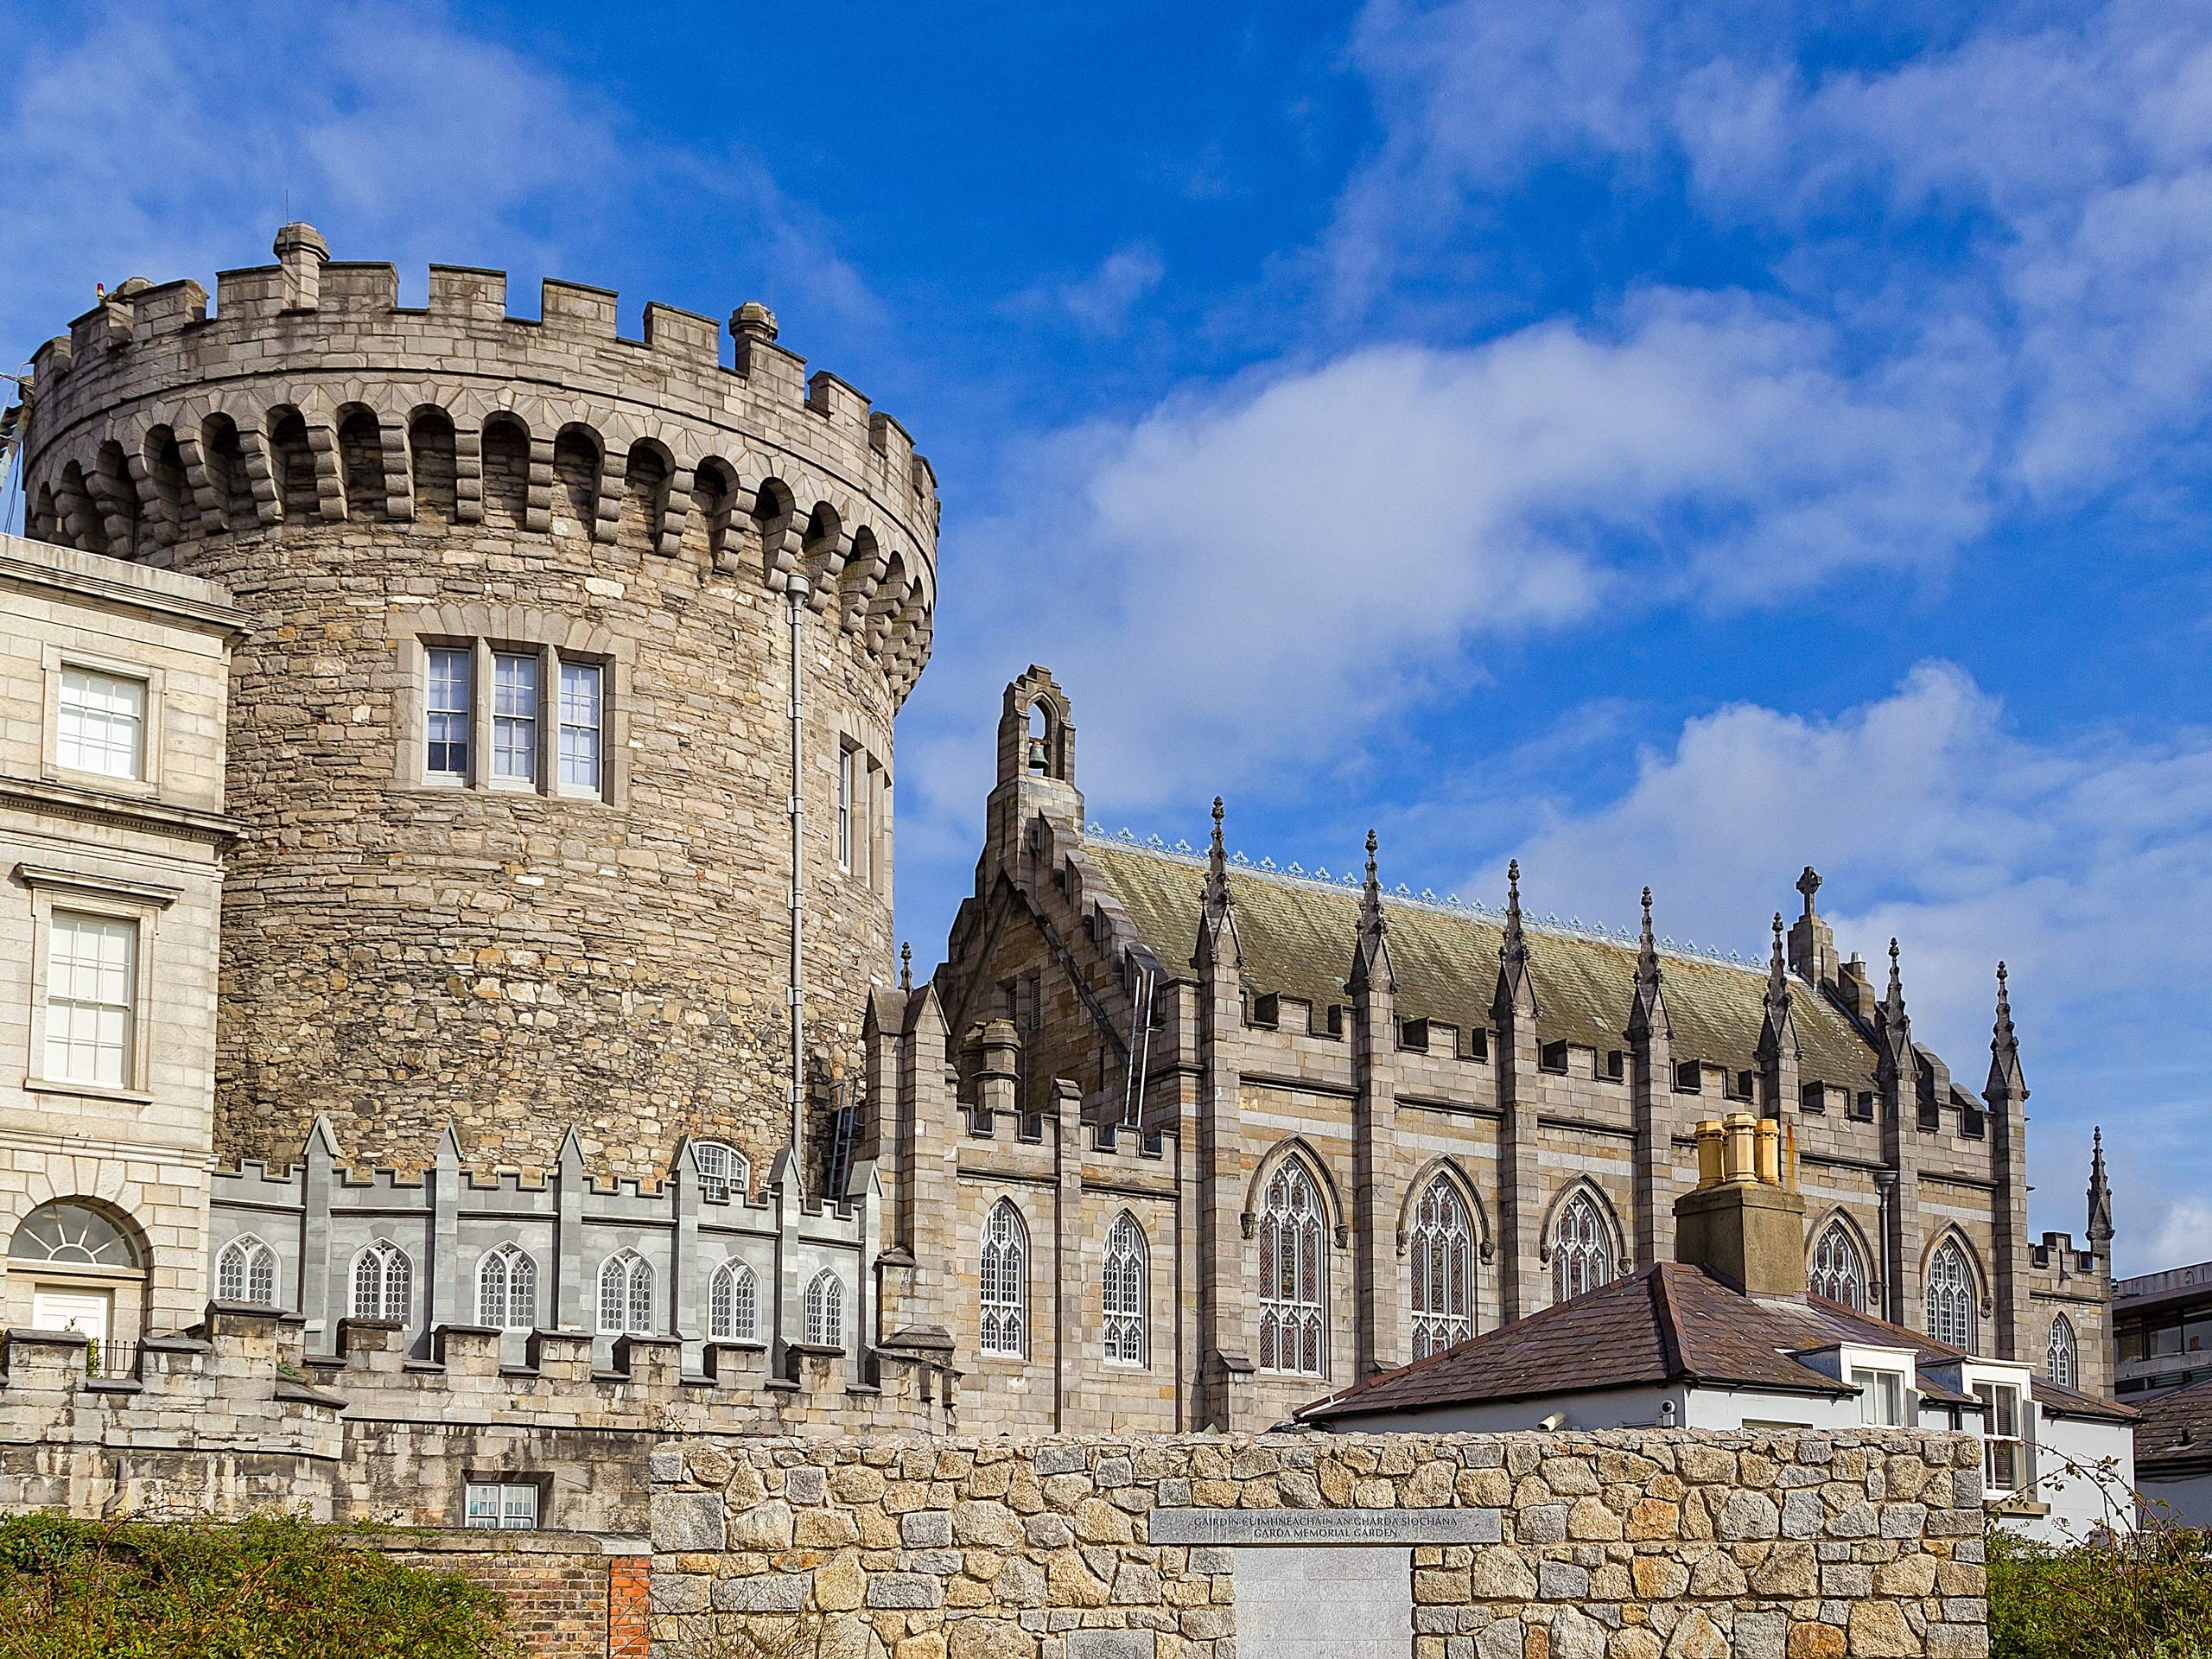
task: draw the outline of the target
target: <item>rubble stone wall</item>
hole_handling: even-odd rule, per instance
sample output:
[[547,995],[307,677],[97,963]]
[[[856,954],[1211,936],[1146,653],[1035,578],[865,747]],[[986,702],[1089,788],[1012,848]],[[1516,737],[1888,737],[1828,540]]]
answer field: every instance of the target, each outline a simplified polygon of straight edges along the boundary
[[[653,1453],[652,1630],[655,1652],[676,1659],[803,1641],[804,1650],[918,1659],[1229,1659],[1237,1652],[1239,1587],[1272,1576],[1237,1561],[1253,1550],[1332,1535],[1376,1538],[1341,1548],[1401,1551],[1411,1581],[1409,1627],[1321,1651],[1399,1652],[1431,1659],[1972,1659],[1987,1653],[1980,1452],[1972,1437],[1894,1431],[1724,1433],[1653,1430],[1576,1434],[1212,1437],[1027,1441],[671,1442]],[[1314,1594],[1314,1618],[1326,1623],[1329,1597]]]

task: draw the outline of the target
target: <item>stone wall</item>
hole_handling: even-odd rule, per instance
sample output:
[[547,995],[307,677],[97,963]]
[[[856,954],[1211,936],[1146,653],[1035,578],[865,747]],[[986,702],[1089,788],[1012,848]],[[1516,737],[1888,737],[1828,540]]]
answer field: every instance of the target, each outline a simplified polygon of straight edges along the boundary
[[[1238,1651],[1435,1659],[1964,1659],[1987,1652],[1979,1444],[1969,1436],[1897,1432],[1710,1433],[1655,1430],[1549,1436],[1205,1437],[1037,1441],[671,1443],[653,1452],[652,1626],[656,1652],[688,1659],[804,1637],[828,1652],[909,1659],[1227,1659]],[[1372,1608],[1395,1605],[1400,1628],[1380,1628]],[[1306,1551],[1287,1580],[1281,1550]]]

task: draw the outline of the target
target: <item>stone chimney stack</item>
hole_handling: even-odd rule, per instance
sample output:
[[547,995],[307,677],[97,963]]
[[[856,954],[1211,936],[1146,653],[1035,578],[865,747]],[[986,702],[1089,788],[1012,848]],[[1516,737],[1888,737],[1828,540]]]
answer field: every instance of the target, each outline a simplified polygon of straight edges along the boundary
[[1804,1260],[1804,1199],[1796,1189],[1795,1156],[1784,1160],[1782,1123],[1738,1111],[1724,1120],[1707,1120],[1698,1123],[1699,1186],[1675,1201],[1675,1260],[1712,1270],[1755,1297],[1802,1297],[1808,1288]]

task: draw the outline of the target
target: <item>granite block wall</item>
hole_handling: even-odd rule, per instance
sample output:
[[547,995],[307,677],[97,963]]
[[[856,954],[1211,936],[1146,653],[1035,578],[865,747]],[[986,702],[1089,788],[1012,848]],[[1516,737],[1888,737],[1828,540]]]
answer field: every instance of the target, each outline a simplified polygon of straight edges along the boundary
[[[902,1659],[1227,1659],[1237,1653],[1412,1656],[1422,1659],[1977,1659],[1987,1651],[1979,1451],[1972,1437],[1890,1431],[1726,1433],[1656,1430],[1559,1435],[1173,1437],[1026,1441],[670,1442],[652,1453],[652,1651],[673,1659],[818,1643],[822,1651]],[[1295,1575],[1278,1571],[1287,1549],[1305,1552]]]

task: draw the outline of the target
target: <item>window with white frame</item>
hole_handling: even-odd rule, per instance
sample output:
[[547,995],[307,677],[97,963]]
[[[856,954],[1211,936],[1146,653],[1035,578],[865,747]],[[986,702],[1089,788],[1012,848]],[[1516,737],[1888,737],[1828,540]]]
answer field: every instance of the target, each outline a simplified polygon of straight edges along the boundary
[[2072,1389],[2079,1387],[2079,1355],[2077,1338],[2070,1319],[2063,1313],[2054,1317],[2050,1328],[2047,1349],[2047,1374],[2050,1381],[2064,1388]]
[[539,713],[539,661],[535,654],[495,652],[493,657],[493,693],[492,743],[493,774],[496,779],[534,784],[537,778]]
[[625,1249],[604,1260],[599,1279],[598,1329],[602,1335],[648,1334],[652,1331],[653,1277],[652,1267],[636,1251]]
[[1026,1351],[1027,1229],[1019,1211],[1011,1200],[1001,1198],[988,1214],[984,1225],[980,1264],[981,1335],[979,1347],[982,1354],[1004,1357],[1021,1357]]
[[2014,1384],[1993,1381],[1974,1382],[1972,1391],[1983,1404],[1983,1433],[1985,1443],[1985,1490],[1993,1493],[2014,1493],[2029,1482],[2029,1465],[2020,1389]]
[[274,1249],[253,1235],[244,1235],[226,1243],[218,1255],[216,1276],[218,1300],[276,1306],[278,1290],[278,1263]]
[[841,868],[850,872],[854,867],[855,809],[862,765],[861,750],[849,744],[841,744],[838,754],[836,830],[836,860]]
[[517,1244],[510,1241],[498,1246],[480,1258],[478,1274],[478,1323],[482,1325],[511,1330],[530,1330],[535,1325],[535,1260]]
[[601,787],[601,752],[603,715],[603,670],[600,664],[564,660],[560,664],[558,780],[563,788],[598,792]]
[[410,1313],[412,1263],[406,1253],[390,1239],[378,1239],[358,1253],[353,1265],[352,1308],[353,1317],[406,1321]]
[[1929,1261],[1925,1289],[1926,1333],[1936,1340],[1973,1352],[1976,1338],[1975,1278],[1963,1246],[1955,1238],[1946,1238]]
[[1452,1180],[1440,1173],[1425,1188],[1416,1209],[1409,1249],[1412,1286],[1413,1355],[1416,1359],[1437,1353],[1472,1335],[1472,1230],[1466,1205]]
[[1124,1210],[1109,1230],[1103,1268],[1102,1304],[1105,1360],[1115,1365],[1142,1366],[1147,1361],[1148,1251],[1143,1231],[1133,1215]]
[[692,1158],[699,1176],[702,1195],[714,1201],[728,1201],[734,1196],[743,1196],[749,1185],[749,1161],[727,1143],[703,1140],[692,1143]]
[[1897,1370],[1853,1368],[1850,1373],[1850,1382],[1859,1390],[1861,1421],[1864,1425],[1889,1427],[1904,1427],[1905,1390],[1904,1375]]
[[1589,1192],[1575,1192],[1560,1210],[1551,1240],[1554,1303],[1563,1302],[1611,1281],[1614,1275],[1611,1235],[1599,1205]]
[[471,1529],[528,1529],[538,1527],[540,1489],[536,1482],[469,1482],[466,1484],[465,1527]]
[[710,1339],[726,1341],[751,1341],[758,1339],[758,1299],[757,1277],[750,1266],[734,1260],[721,1262],[710,1278],[709,1292],[709,1333]]
[[138,923],[114,917],[55,909],[50,918],[45,1009],[44,1077],[47,1080],[124,1089],[133,1082]]
[[424,769],[426,775],[437,779],[459,780],[467,779],[474,713],[472,652],[466,648],[436,648],[428,651]]
[[817,1347],[843,1347],[843,1287],[834,1269],[823,1268],[810,1282],[803,1299],[807,1343]]
[[62,768],[119,779],[140,779],[145,775],[145,720],[148,689],[146,681],[79,667],[64,666],[60,676],[55,759]]
[[1318,1376],[1325,1371],[1325,1320],[1326,1268],[1323,1205],[1318,1185],[1302,1162],[1294,1157],[1286,1159],[1271,1177],[1263,1197],[1259,1227],[1261,1294],[1258,1365],[1264,1371]]
[[1866,1311],[1869,1275],[1865,1256],[1847,1226],[1840,1219],[1831,1222],[1816,1243],[1808,1279],[1808,1291],[1861,1312]]

